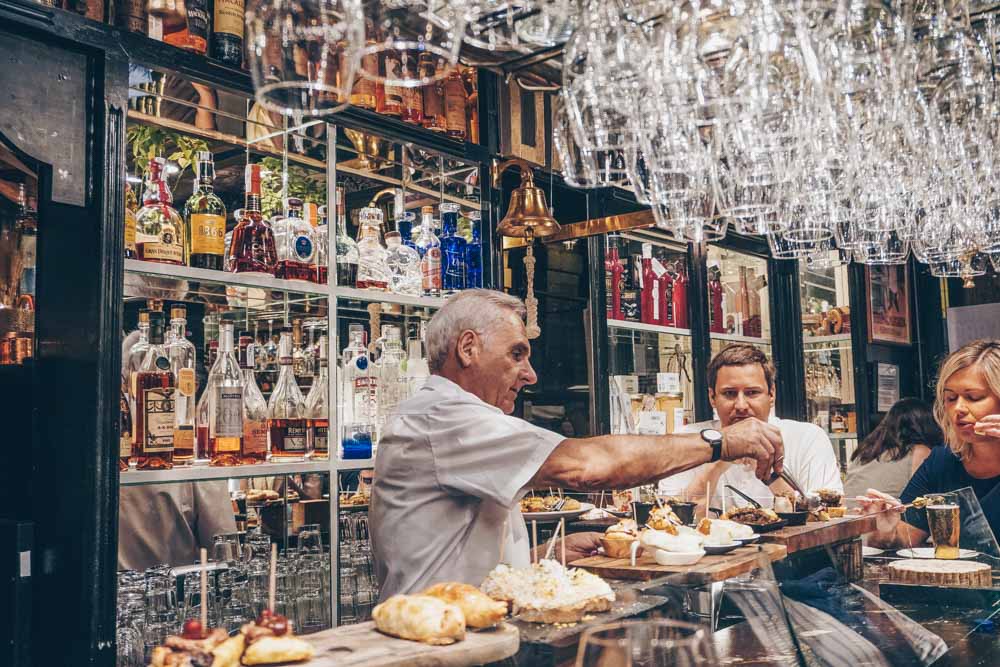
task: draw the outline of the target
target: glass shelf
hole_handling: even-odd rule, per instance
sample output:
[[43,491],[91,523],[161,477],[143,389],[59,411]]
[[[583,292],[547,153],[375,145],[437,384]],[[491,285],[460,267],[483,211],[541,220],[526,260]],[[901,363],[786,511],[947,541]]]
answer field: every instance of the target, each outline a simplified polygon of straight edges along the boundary
[[758,337],[720,333],[710,333],[710,338],[714,340],[730,342],[748,343],[756,345],[766,346],[770,347],[771,343],[770,339],[767,339]]
[[612,328],[668,334],[680,336],[691,336],[691,330],[673,327],[636,322],[608,319],[608,326]]
[[126,273],[149,275],[223,285],[254,287],[269,290],[293,293],[319,295],[325,296],[329,294],[329,287],[305,281],[279,279],[272,276],[256,274],[238,273],[165,264],[132,259],[126,259],[125,264]]
[[315,472],[328,473],[333,469],[331,461],[324,460],[286,463],[267,463],[226,467],[217,467],[205,465],[177,466],[168,470],[130,470],[120,472],[120,482],[123,486],[177,482],[189,482],[209,480],[249,478]]

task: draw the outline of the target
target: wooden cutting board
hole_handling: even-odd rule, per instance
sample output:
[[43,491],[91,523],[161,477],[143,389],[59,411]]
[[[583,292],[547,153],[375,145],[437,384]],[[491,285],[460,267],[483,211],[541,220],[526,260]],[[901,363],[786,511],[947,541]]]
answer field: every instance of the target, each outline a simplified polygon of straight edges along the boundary
[[875,529],[875,516],[839,518],[824,522],[808,523],[802,526],[788,527],[762,534],[760,539],[764,542],[785,545],[788,554],[849,540]]
[[502,660],[516,654],[519,648],[519,634],[516,628],[506,623],[495,629],[467,633],[464,640],[448,646],[433,646],[386,636],[376,631],[373,621],[324,631],[303,637],[316,647],[316,654],[308,663],[281,663],[289,665],[306,665],[310,667],[468,667]]
[[672,575],[684,575],[684,583],[695,585],[720,581],[749,572],[756,566],[759,552],[763,550],[772,562],[786,557],[786,548],[779,544],[766,544],[743,547],[723,555],[706,555],[698,562],[692,565],[680,566],[666,566],[658,564],[650,555],[644,555],[638,559],[635,567],[631,566],[630,559],[618,559],[601,556],[592,557],[574,562],[572,566],[582,568],[606,578],[615,579],[649,580]]

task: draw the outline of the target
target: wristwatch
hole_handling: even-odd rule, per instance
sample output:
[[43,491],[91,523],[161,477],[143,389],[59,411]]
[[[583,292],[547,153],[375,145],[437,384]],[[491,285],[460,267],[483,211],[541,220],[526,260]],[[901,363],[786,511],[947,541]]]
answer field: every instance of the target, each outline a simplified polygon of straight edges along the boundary
[[723,435],[719,430],[709,428],[701,430],[700,433],[701,438],[712,447],[712,453],[711,462],[715,462],[720,460],[722,455]]

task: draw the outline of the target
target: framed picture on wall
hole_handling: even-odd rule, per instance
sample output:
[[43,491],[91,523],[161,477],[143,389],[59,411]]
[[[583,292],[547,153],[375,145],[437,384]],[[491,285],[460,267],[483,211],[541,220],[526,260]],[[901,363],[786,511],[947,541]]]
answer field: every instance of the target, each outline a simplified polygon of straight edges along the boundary
[[867,308],[868,342],[876,343],[912,344],[909,305],[910,284],[907,265],[895,265],[879,266],[865,266],[866,276]]

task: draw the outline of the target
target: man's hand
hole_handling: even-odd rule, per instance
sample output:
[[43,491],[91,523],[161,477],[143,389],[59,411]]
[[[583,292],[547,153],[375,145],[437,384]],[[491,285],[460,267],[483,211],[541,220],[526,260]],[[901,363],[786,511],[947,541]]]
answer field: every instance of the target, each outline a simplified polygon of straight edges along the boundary
[[975,423],[974,430],[976,434],[994,438],[1000,438],[1000,414],[984,417]]
[[[571,533],[565,538],[566,560],[567,564],[592,556],[597,555],[597,551],[601,546],[601,533],[593,532]],[[561,544],[559,539],[553,547],[551,557],[556,560],[561,560]],[[548,542],[539,546],[535,549],[538,559],[543,558],[550,544]]]
[[751,458],[756,464],[756,476],[766,483],[770,480],[772,469],[776,474],[781,472],[784,458],[782,437],[779,428],[752,417],[734,423],[722,430],[723,437],[722,460],[735,461],[745,458]]

